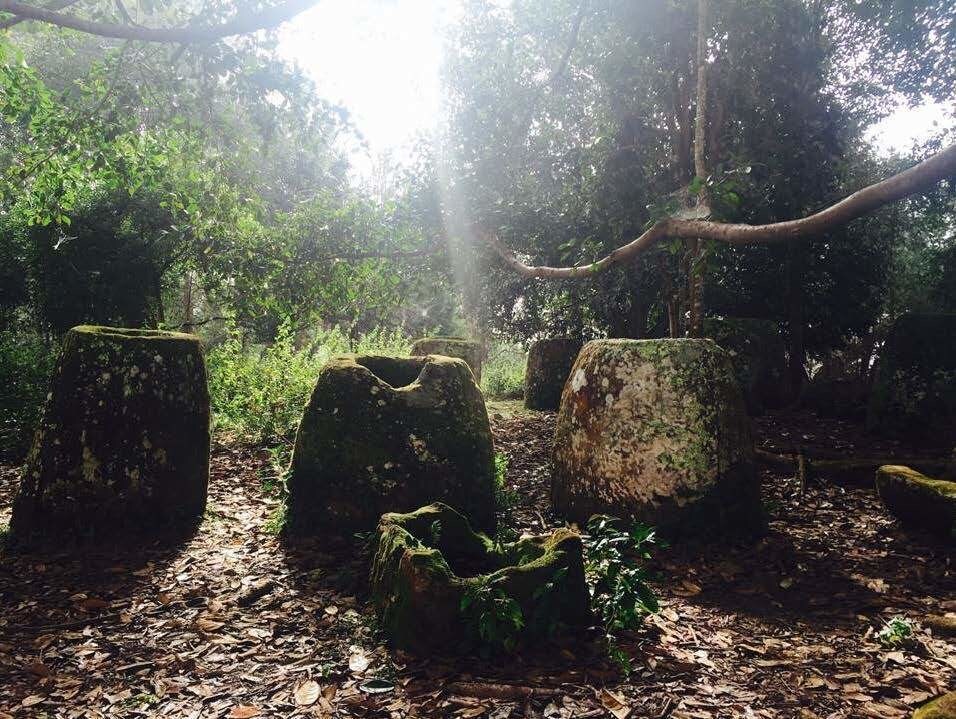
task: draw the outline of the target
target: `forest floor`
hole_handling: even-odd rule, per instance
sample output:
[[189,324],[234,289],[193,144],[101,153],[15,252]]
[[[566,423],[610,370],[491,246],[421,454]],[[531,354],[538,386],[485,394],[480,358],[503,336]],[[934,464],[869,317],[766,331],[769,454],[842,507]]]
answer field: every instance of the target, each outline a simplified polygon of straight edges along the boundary
[[[951,552],[904,533],[882,509],[870,486],[837,486],[820,477],[800,492],[794,478],[763,470],[763,492],[771,523],[766,537],[741,546],[717,540],[659,551],[655,566],[662,611],[623,642],[634,658],[634,673],[624,681],[593,637],[567,637],[502,659],[417,657],[387,650],[364,600],[368,556],[357,543],[287,546],[267,529],[278,500],[262,490],[269,468],[267,451],[220,442],[214,447],[208,511],[196,535],[182,544],[123,553],[86,550],[80,554],[0,556],[0,717],[277,717],[310,716],[401,717],[405,716],[686,718],[749,717],[908,717],[914,706],[956,685],[956,644],[922,629],[906,649],[884,649],[874,637],[885,621],[899,614],[917,623],[928,613],[956,612],[956,573]],[[549,511],[549,462],[554,414],[522,411],[516,403],[490,403],[498,449],[509,457],[508,480],[519,502],[503,519],[519,531],[540,531],[560,523]],[[850,454],[905,450],[894,446],[870,446],[855,426],[799,414],[758,420],[759,443],[766,448],[816,447]],[[0,524],[5,523],[18,479],[16,467],[0,470]]]

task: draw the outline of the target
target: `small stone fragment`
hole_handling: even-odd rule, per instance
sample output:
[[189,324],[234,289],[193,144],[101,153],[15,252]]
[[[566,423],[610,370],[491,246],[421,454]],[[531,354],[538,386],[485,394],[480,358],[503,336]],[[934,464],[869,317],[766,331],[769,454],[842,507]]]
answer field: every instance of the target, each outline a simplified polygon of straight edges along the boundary
[[956,692],[950,692],[929,702],[916,710],[913,715],[913,719],[956,719]]

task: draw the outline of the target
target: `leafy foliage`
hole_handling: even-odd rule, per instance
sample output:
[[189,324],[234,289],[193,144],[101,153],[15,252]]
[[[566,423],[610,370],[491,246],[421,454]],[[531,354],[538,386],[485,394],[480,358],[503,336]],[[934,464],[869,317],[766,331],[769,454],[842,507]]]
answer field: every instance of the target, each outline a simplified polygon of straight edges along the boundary
[[6,460],[20,460],[29,448],[49,387],[49,377],[55,362],[57,348],[38,335],[10,330],[0,333],[0,426],[0,457]]
[[652,528],[635,523],[623,531],[621,520],[606,516],[594,516],[588,524],[588,534],[585,539],[586,558],[585,571],[591,594],[592,608],[600,618],[604,629],[610,655],[626,674],[630,672],[630,661],[617,645],[616,636],[619,632],[638,628],[647,614],[656,613],[659,607],[656,597],[647,583],[647,574],[642,564],[651,558],[650,548],[657,542]]
[[485,650],[512,652],[517,646],[520,634],[525,623],[522,611],[516,600],[507,595],[500,587],[496,586],[493,578],[486,575],[473,585],[468,587],[460,602],[460,611],[465,618],[473,635],[479,639]]
[[900,616],[895,616],[885,623],[881,629],[876,635],[877,641],[884,647],[890,649],[896,649],[908,645],[911,641],[914,635],[914,629],[912,623],[904,617]]

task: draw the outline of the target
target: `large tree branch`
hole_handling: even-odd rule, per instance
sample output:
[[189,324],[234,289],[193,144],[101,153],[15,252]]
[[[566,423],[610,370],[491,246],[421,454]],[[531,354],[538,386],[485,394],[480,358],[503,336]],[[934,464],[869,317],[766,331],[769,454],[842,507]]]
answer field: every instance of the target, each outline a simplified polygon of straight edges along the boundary
[[215,25],[204,25],[194,24],[179,28],[153,28],[88,20],[46,8],[28,5],[17,0],[0,0],[0,11],[13,14],[14,18],[5,22],[12,24],[26,20],[34,20],[99,36],[148,42],[185,43],[203,43],[277,26],[314,5],[319,0],[287,0],[273,7],[254,13],[238,16],[226,22]]
[[606,270],[616,264],[632,260],[666,238],[703,238],[734,245],[782,242],[793,239],[819,235],[874,211],[880,207],[925,190],[950,177],[956,177],[956,143],[913,167],[860,190],[831,206],[805,218],[762,225],[728,224],[708,221],[667,218],[659,221],[633,241],[616,249],[606,256],[590,264],[571,267],[534,266],[523,263],[494,235],[487,236],[488,242],[510,268],[525,277],[557,278],[569,279],[587,277]]
[[[44,9],[51,11],[56,11],[64,9],[78,2],[80,0],[54,0],[54,1],[46,5]],[[12,18],[0,21],[0,30],[12,27],[27,20],[29,18],[19,17],[12,17]]]

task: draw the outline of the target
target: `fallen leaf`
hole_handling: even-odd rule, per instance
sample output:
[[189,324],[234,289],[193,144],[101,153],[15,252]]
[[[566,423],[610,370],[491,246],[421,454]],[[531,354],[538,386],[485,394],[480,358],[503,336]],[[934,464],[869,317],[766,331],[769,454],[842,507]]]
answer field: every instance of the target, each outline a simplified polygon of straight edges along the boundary
[[631,709],[625,703],[623,696],[613,693],[605,688],[602,688],[598,695],[598,697],[605,709],[611,713],[617,719],[627,719],[631,712]]
[[294,692],[294,698],[297,705],[302,706],[310,706],[316,702],[321,692],[319,684],[313,680],[307,680],[298,686]]
[[44,701],[46,697],[39,695],[31,695],[24,698],[21,702],[21,706],[26,707],[30,707],[38,704]]
[[352,647],[349,659],[349,669],[355,673],[362,673],[369,667],[370,661],[365,654],[364,650],[360,648]]
[[232,708],[228,715],[229,719],[251,719],[254,717],[260,716],[261,711],[258,707],[249,705],[237,705]]

